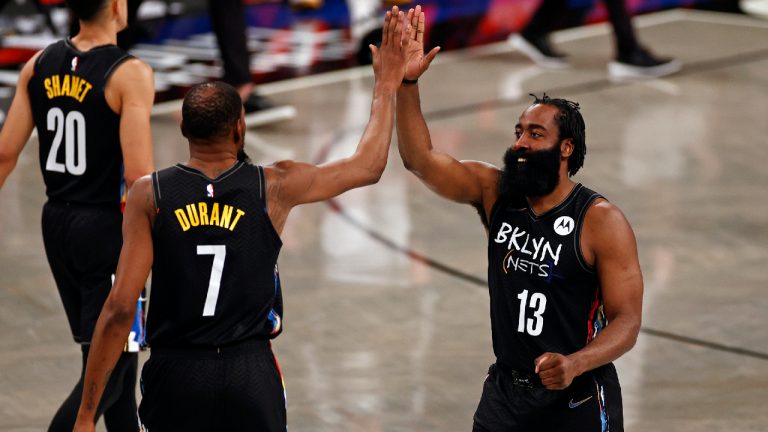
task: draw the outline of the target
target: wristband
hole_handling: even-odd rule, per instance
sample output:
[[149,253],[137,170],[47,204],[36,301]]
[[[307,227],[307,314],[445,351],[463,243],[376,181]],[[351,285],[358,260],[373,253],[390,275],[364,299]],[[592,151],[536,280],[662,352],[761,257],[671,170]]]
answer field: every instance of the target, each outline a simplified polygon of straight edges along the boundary
[[403,84],[408,85],[412,85],[418,83],[418,78],[416,79],[410,80],[412,79],[403,78],[402,83]]

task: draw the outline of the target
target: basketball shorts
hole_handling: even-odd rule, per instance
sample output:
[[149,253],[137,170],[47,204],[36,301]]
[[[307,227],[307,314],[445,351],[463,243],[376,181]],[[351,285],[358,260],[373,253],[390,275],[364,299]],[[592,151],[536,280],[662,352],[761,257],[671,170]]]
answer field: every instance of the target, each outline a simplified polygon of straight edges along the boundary
[[141,374],[141,389],[143,396],[139,409],[139,415],[143,430],[148,432],[199,431],[249,431],[286,432],[286,402],[281,372],[268,340],[250,340],[236,345],[216,348],[165,349],[152,347],[150,357],[143,367]]
[[536,377],[519,378],[524,375],[494,364],[490,368],[484,384],[482,396],[474,417],[473,432],[516,432],[520,431],[575,432],[623,432],[623,415],[621,391],[615,368],[611,363],[577,377],[569,387],[563,390],[555,391],[548,390],[542,386]]

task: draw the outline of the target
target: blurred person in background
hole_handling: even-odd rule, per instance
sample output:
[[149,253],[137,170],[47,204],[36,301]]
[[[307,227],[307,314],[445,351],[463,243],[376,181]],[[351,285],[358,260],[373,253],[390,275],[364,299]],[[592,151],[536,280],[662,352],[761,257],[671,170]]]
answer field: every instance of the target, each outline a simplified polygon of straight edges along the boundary
[[[609,76],[613,79],[653,78],[665,76],[678,72],[682,67],[681,63],[674,59],[656,56],[643,46],[639,42],[624,0],[603,0],[607,10],[614,35],[615,59],[608,64]],[[542,0],[538,8],[521,32],[511,35],[509,39],[510,44],[524,54],[541,67],[553,69],[561,69],[570,67],[565,54],[558,52],[549,42],[549,35],[557,26],[583,22],[584,15],[589,11],[588,7],[569,8],[569,0]]]
[[[247,45],[247,32],[245,8],[242,0],[207,0],[207,7],[213,31],[215,35],[220,53],[223,70],[221,80],[235,87],[240,95],[247,114],[267,110],[276,106],[271,100],[257,93],[250,71],[250,55]],[[140,32],[136,23],[138,12],[144,0],[127,0],[128,20],[128,27],[118,34],[118,45],[122,48],[128,50],[138,41]],[[77,21],[73,19],[73,24],[70,30],[70,35],[76,35],[78,31]],[[269,3],[269,0],[262,0],[256,3]]]
[[[125,28],[128,14],[126,0],[66,0],[70,11],[79,19],[80,31],[75,37],[56,42],[34,55],[21,70],[12,104],[0,136],[0,189],[13,169],[34,128],[38,130],[40,166],[48,200],[42,211],[42,227],[45,250],[66,314],[73,338],[80,345],[82,357],[80,378],[51,421],[49,431],[72,431],[83,389],[83,382],[93,331],[103,304],[110,292],[121,248],[122,205],[129,189],[138,178],[151,172],[153,168],[150,116],[154,98],[154,86],[151,68],[115,45],[118,31]],[[137,431],[135,389],[139,347],[142,331],[135,301],[131,316],[132,332],[120,341],[120,352],[110,380],[105,383],[105,396],[94,415],[95,419],[103,415],[108,431]]]
[[272,108],[276,105],[267,98],[256,93],[250,70],[250,56],[247,45],[247,32],[245,10],[242,0],[208,0],[208,9],[213,30],[216,36],[224,71],[222,81],[235,87],[240,95],[247,114]]

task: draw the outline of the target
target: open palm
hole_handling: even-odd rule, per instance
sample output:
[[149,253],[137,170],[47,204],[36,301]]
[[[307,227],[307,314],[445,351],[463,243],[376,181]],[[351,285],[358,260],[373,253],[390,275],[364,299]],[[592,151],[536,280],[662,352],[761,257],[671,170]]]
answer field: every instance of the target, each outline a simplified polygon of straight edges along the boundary
[[430,52],[425,55],[424,50],[425,15],[419,4],[415,9],[409,9],[406,20],[410,22],[410,37],[411,41],[406,48],[406,62],[405,79],[412,80],[418,79],[427,69],[439,51],[440,47],[433,48]]

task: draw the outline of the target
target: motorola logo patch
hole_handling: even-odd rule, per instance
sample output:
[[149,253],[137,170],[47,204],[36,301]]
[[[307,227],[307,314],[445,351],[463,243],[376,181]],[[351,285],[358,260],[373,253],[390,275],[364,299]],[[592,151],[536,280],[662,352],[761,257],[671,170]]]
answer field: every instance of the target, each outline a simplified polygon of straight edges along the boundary
[[556,233],[562,236],[565,236],[569,234],[574,231],[575,225],[575,221],[571,217],[567,216],[558,217],[554,223],[554,229]]

